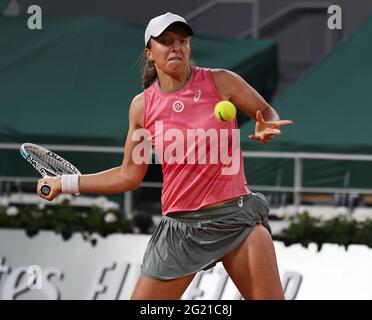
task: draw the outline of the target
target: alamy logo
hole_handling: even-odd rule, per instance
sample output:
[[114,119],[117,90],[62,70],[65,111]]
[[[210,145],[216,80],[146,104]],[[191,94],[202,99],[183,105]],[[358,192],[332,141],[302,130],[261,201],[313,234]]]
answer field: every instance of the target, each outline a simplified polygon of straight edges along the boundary
[[182,112],[184,108],[184,103],[182,101],[178,100],[174,102],[173,105],[173,110],[176,112]]
[[333,30],[338,29],[338,30],[342,29],[342,10],[340,6],[338,5],[332,5],[328,7],[328,14],[330,14],[332,15],[328,18],[327,25],[330,30]]
[[30,14],[32,14],[28,19],[27,24],[29,29],[32,30],[42,30],[42,10],[40,6],[36,5],[30,5],[27,12]]
[[[165,127],[163,121],[156,121],[154,128],[154,150],[158,157],[159,163],[176,164],[218,164],[221,168],[221,175],[234,175],[239,172],[240,164],[240,136],[239,129],[231,129],[231,131],[225,128],[220,129],[210,128],[206,130],[202,128],[177,128],[166,126]],[[139,164],[145,163],[152,164],[151,149],[152,151],[152,135],[150,131],[143,128],[135,130],[132,136],[132,141],[140,142],[134,148],[132,154],[132,159],[134,163]]]

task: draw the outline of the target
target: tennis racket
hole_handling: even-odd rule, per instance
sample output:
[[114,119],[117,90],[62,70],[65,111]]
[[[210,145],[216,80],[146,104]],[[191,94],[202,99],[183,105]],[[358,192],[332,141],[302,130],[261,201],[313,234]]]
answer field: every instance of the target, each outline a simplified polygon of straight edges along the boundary
[[[40,173],[42,177],[47,177],[60,176],[63,174],[81,174],[78,169],[69,162],[60,156],[53,152],[47,149],[35,144],[29,143],[23,143],[20,148],[20,152],[23,157]],[[49,195],[51,189],[47,184],[43,184],[40,189],[41,193],[45,195]]]

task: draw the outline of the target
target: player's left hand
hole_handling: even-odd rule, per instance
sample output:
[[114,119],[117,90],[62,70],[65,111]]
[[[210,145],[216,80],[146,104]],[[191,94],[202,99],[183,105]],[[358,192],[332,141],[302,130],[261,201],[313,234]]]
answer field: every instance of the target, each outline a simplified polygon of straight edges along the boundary
[[259,141],[261,143],[265,144],[269,142],[273,139],[274,136],[277,136],[281,134],[281,132],[280,128],[283,126],[293,124],[293,121],[291,120],[266,121],[264,119],[261,112],[257,110],[256,115],[256,119],[255,134],[253,135],[249,135],[249,138],[253,140]]

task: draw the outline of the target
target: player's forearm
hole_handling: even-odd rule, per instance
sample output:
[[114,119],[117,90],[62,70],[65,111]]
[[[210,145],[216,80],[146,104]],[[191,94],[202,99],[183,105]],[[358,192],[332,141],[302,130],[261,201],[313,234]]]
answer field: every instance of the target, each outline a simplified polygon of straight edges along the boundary
[[263,112],[262,111],[262,115],[265,121],[276,121],[280,120],[280,118],[278,114],[275,109],[270,106],[267,106]]
[[93,174],[83,175],[79,177],[79,192],[84,193],[112,194],[124,192],[136,189],[138,187],[139,183],[135,178],[130,172],[124,172],[121,167],[116,167],[111,169],[97,173]]

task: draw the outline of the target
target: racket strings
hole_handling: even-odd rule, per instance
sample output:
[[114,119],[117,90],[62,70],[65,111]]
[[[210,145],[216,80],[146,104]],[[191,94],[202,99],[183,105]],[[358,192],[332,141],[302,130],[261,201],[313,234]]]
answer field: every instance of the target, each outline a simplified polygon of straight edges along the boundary
[[70,164],[67,161],[56,155],[54,155],[58,158],[55,158],[51,155],[50,155],[48,151],[38,148],[28,147],[27,152],[43,167],[47,170],[56,175],[69,174],[75,174],[79,171]]

